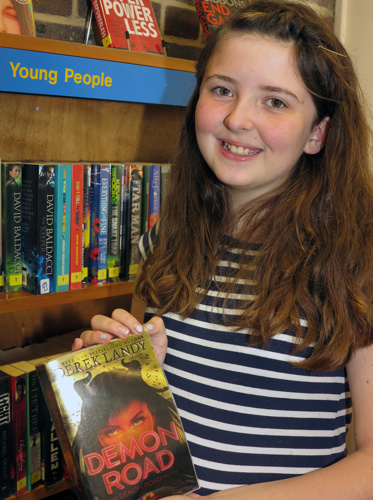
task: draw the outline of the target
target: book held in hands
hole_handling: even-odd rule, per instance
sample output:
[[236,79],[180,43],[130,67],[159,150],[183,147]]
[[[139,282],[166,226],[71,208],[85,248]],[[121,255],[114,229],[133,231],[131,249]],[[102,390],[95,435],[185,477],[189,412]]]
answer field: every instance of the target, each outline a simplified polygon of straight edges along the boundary
[[148,336],[145,332],[142,336],[131,336],[124,340],[114,340],[108,344],[91,347],[69,353],[37,366],[40,382],[53,419],[70,473],[75,484],[79,498],[88,499],[112,500],[122,498],[133,500],[145,498],[159,499],[171,495],[188,493],[198,489],[198,483],[179,415],[163,372],[159,364]]

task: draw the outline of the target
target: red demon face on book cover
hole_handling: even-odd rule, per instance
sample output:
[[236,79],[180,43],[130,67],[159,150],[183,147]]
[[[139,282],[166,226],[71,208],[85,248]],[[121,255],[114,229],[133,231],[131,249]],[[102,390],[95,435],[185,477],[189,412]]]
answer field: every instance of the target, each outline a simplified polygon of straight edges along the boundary
[[47,396],[54,395],[50,404],[63,449],[71,456],[67,461],[82,497],[92,499],[157,499],[177,493],[182,494],[195,490],[198,486],[187,443],[177,411],[162,370],[159,365],[147,334],[140,337],[133,336],[123,341],[119,340],[100,346],[65,355],[38,367],[38,374]]

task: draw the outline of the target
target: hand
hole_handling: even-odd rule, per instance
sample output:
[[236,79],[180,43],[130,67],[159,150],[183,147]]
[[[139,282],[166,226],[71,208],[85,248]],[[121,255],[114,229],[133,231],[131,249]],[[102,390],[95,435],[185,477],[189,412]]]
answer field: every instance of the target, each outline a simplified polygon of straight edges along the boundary
[[162,366],[166,354],[167,344],[167,339],[166,330],[163,321],[160,317],[154,317],[144,325],[141,325],[135,317],[123,309],[115,309],[110,317],[99,315],[94,316],[91,321],[91,330],[84,331],[79,338],[75,339],[72,348],[73,351],[77,351],[83,347],[98,344],[106,344],[114,338],[119,338],[126,339],[130,334],[141,335],[145,329],[148,333],[159,362]]

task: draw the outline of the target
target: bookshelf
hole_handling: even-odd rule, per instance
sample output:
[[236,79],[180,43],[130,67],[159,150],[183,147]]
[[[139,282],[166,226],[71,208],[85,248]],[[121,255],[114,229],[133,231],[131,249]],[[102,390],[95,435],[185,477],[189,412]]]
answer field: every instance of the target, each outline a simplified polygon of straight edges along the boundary
[[[184,80],[189,87],[194,70],[194,62],[140,53],[0,33],[0,157],[3,162],[22,161],[66,163],[81,162],[142,162],[169,163],[177,141],[187,99],[185,94],[185,102],[172,104],[173,89],[179,85],[170,83]],[[87,286],[82,289],[39,296],[21,292],[0,294],[0,350],[28,345],[56,335],[89,326],[91,317],[95,314],[109,315],[117,307],[130,308],[134,283],[128,282],[119,282],[102,286]],[[74,92],[62,94],[51,84],[47,93],[41,82],[30,82],[30,91],[17,89],[12,71],[3,60],[4,53],[11,56],[15,66],[25,56],[37,61],[63,60],[63,64],[68,65],[79,58],[83,66],[89,64],[94,68],[112,63],[123,72],[128,68],[133,71],[131,89],[137,86],[136,75],[145,69],[147,76],[142,82],[163,96],[140,99],[128,96],[127,92],[94,96],[87,89],[87,96],[77,96]],[[37,500],[54,495],[72,486],[68,480],[50,488],[41,487],[22,496],[26,500]]]

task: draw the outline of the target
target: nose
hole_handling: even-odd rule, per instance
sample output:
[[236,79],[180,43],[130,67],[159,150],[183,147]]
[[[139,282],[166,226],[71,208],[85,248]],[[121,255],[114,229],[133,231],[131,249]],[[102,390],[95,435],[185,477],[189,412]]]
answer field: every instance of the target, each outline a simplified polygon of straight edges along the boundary
[[236,100],[232,105],[224,121],[226,127],[233,131],[239,132],[252,129],[254,126],[254,113],[253,106],[245,100]]

